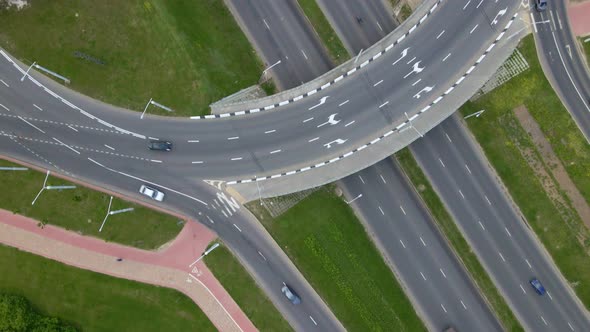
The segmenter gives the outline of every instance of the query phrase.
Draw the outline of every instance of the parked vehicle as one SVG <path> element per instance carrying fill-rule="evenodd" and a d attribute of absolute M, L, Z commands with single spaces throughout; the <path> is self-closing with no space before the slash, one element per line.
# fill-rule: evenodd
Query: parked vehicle
<path fill-rule="evenodd" d="M 547 0 L 536 0 L 535 3 L 536 3 L 536 7 L 537 11 L 542 12 L 540 11 L 545 11 L 547 7 Z"/>

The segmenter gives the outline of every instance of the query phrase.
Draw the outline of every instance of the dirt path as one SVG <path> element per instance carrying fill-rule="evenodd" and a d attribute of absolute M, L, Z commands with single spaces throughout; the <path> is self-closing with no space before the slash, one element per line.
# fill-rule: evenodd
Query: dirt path
<path fill-rule="evenodd" d="M 108 242 L 95 238 L 82 236 L 48 224 L 43 229 L 37 226 L 37 221 L 0 209 L 0 242 L 13 247 L 81 268 L 118 277 L 176 289 L 190 297 L 203 311 L 219 331 L 256 331 L 256 328 L 208 269 L 201 260 L 190 269 L 189 265 L 199 257 L 206 247 L 216 236 L 203 226 L 195 222 L 188 222 L 175 240 L 164 249 L 156 252 L 147 251 Z M 117 258 L 123 259 L 120 263 Z"/>
<path fill-rule="evenodd" d="M 548 166 L 560 189 L 564 191 L 576 211 L 588 229 L 590 229 L 590 208 L 585 200 L 571 179 L 560 161 L 555 154 L 549 142 L 545 137 L 536 121 L 532 117 L 528 111 L 523 105 L 514 110 L 515 115 L 522 126 L 531 137 L 545 164 Z"/>

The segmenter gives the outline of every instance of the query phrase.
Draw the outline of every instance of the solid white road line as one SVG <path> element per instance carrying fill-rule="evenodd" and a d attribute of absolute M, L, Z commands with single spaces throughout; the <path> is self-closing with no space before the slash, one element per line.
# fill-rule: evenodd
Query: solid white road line
<path fill-rule="evenodd" d="M 568 325 L 571 330 L 571 331 L 575 331 L 572 325 L 568 322 Z"/>
<path fill-rule="evenodd" d="M 112 150 L 114 150 L 116 149 L 106 144 L 104 144 L 104 146 Z"/>
<path fill-rule="evenodd" d="M 274 130 L 265 131 L 265 134 L 273 133 L 277 131 L 273 129 Z"/>
<path fill-rule="evenodd" d="M 508 229 L 505 227 L 505 231 L 506 231 L 509 237 L 513 237 L 512 236 Z"/>
<path fill-rule="evenodd" d="M 32 105 L 40 111 L 43 111 L 43 109 L 35 104 Z"/>
<path fill-rule="evenodd" d="M 303 120 L 303 124 L 304 123 L 308 122 L 314 119 L 312 116 L 311 118 L 309 118 L 305 120 Z"/>
<path fill-rule="evenodd" d="M 385 214 L 381 207 L 379 205 L 378 208 L 382 214 L 382 215 L 386 215 Z"/>
<path fill-rule="evenodd" d="M 69 125 L 66 126 L 68 127 L 74 131 L 77 132 L 79 131 L 73 127 Z"/>
<path fill-rule="evenodd" d="M 464 309 L 467 310 L 467 308 L 463 301 L 461 299 L 460 301 Z"/>
<path fill-rule="evenodd" d="M 543 316 L 540 316 L 541 319 L 545 325 L 548 325 L 546 321 Z"/>
<path fill-rule="evenodd" d="M 546 292 L 550 299 L 553 300 L 553 299 L 549 291 Z"/>
<path fill-rule="evenodd" d="M 425 246 L 426 248 L 426 244 L 422 237 L 419 237 L 421 242 L 422 242 L 423 246 Z"/>
<path fill-rule="evenodd" d="M 467 170 L 469 173 L 469 174 L 473 174 L 472 173 L 467 164 L 465 164 L 465 166 Z"/>
<path fill-rule="evenodd" d="M 444 57 L 442 61 L 445 62 L 451 55 L 451 53 L 448 54 Z"/>
<path fill-rule="evenodd" d="M 358 176 L 362 183 L 365 184 L 365 182 L 363 178 L 359 175 L 360 176 Z"/>
<path fill-rule="evenodd" d="M 150 160 L 151 162 L 158 163 L 162 163 L 162 161 L 160 160 L 152 160 L 154 159 Z"/>
<path fill-rule="evenodd" d="M 532 24 L 534 28 L 535 33 L 538 33 L 537 26 L 536 28 L 536 23 L 532 12 L 530 12 L 530 16 Z"/>
<path fill-rule="evenodd" d="M 421 80 L 421 78 L 419 79 L 412 84 L 412 86 L 414 86 L 420 82 Z"/>
<path fill-rule="evenodd" d="M 384 81 L 382 80 L 381 80 L 377 82 L 373 85 L 375 87 L 382 83 Z"/>
<path fill-rule="evenodd" d="M 69 149 L 77 154 L 80 154 L 80 152 L 74 149 L 68 145 L 62 142 L 56 138 L 52 137 L 52 139 Z"/>
<path fill-rule="evenodd" d="M 480 0 L 480 1 L 476 7 L 478 9 L 480 7 L 484 0 Z"/>
<path fill-rule="evenodd" d="M 417 58 L 415 57 L 412 58 L 406 63 L 409 64 L 415 60 Z"/>
<path fill-rule="evenodd" d="M 532 268 L 532 267 L 528 260 L 529 259 L 525 259 L 525 261 L 529 267 L 531 270 Z"/>
<path fill-rule="evenodd" d="M 484 231 L 485 231 L 485 228 L 481 222 L 482 221 L 478 221 L 479 224 Z"/>
<path fill-rule="evenodd" d="M 445 132 L 445 135 L 448 140 L 448 141 L 452 143 L 452 141 L 448 134 Z"/>
<path fill-rule="evenodd" d="M 440 271 L 444 278 L 448 278 L 447 277 L 443 270 L 441 269 L 443 268 L 439 268 Z"/>
<path fill-rule="evenodd" d="M 308 60 L 308 58 L 306 54 L 302 49 L 301 51 L 306 60 Z"/>
<path fill-rule="evenodd" d="M 32 127 L 44 134 L 45 134 L 45 132 L 31 123 L 26 120 L 20 116 L 17 117 Z"/>
<path fill-rule="evenodd" d="M 354 122 L 355 124 L 355 120 L 354 120 L 350 122 L 345 125 L 345 127 L 347 127 L 353 124 Z"/>
<path fill-rule="evenodd" d="M 264 18 L 263 21 L 267 29 L 270 30 L 270 28 L 268 24 Z"/>
<path fill-rule="evenodd" d="M 310 319 L 314 324 L 315 325 L 317 326 L 318 324 L 317 323 L 311 315 L 309 317 Z"/>
<path fill-rule="evenodd" d="M 519 285 L 524 294 L 526 294 L 526 292 L 523 286 L 522 285 L 521 283 L 520 285 Z"/>
<path fill-rule="evenodd" d="M 237 136 L 233 137 L 230 137 L 226 139 L 228 140 L 236 140 L 240 138 Z"/>
<path fill-rule="evenodd" d="M 195 164 L 201 164 L 204 162 L 202 161 L 193 161 L 190 163 Z"/>
<path fill-rule="evenodd" d="M 422 276 L 423 280 L 426 280 L 426 277 L 425 276 L 421 271 L 420 274 Z"/>
<path fill-rule="evenodd" d="M 348 100 L 347 100 L 343 102 L 338 105 L 338 107 L 340 107 L 348 103 L 350 101 Z"/>
<path fill-rule="evenodd" d="M 4 81 L 0 79 L 0 83 L 1 82 L 7 87 L 9 87 L 9 85 Z"/>
<path fill-rule="evenodd" d="M 407 215 L 403 207 L 400 205 L 400 208 L 403 214 L 406 215 Z"/>
<path fill-rule="evenodd" d="M 489 205 L 492 205 L 491 201 L 490 201 L 486 195 L 484 195 L 485 198 Z"/>
<path fill-rule="evenodd" d="M 7 107 L 2 104 L 0 104 L 0 107 L 4 108 L 6 111 L 10 111 Z"/>
<path fill-rule="evenodd" d="M 280 149 L 272 151 L 271 150 L 270 154 L 274 154 L 283 151 Z"/>
<path fill-rule="evenodd" d="M 438 159 L 440 163 L 443 167 L 443 168 L 447 168 L 446 167 L 442 160 L 441 159 L 440 157 L 439 159 Z"/>
<path fill-rule="evenodd" d="M 475 31 L 478 26 L 478 24 L 477 24 L 471 29 L 470 34 L 471 34 Z"/>
<path fill-rule="evenodd" d="M 231 161 L 236 161 L 244 159 L 241 157 L 234 157 L 236 158 L 231 158 Z"/>
<path fill-rule="evenodd" d="M 443 304 L 441 303 L 440 305 L 444 312 L 447 313 L 447 311 Z"/>
<path fill-rule="evenodd" d="M 403 248 L 405 249 L 406 247 L 403 241 L 401 239 L 399 240 Z"/>
<path fill-rule="evenodd" d="M 437 35 L 436 39 L 439 39 L 445 32 L 445 30 L 443 30 Z"/>
<path fill-rule="evenodd" d="M 319 139 L 319 137 L 317 137 L 312 139 L 311 139 L 307 142 L 311 142 L 310 143 Z"/>
<path fill-rule="evenodd" d="M 459 192 L 463 199 L 465 199 L 465 197 L 461 190 L 459 190 Z"/>
<path fill-rule="evenodd" d="M 233 226 L 240 232 L 242 232 L 240 228 L 234 223 Z"/>
<path fill-rule="evenodd" d="M 262 257 L 264 261 L 267 261 L 266 257 L 259 251 L 258 250 L 258 254 Z"/>
<path fill-rule="evenodd" d="M 381 108 L 385 106 L 390 102 L 388 101 L 385 102 L 378 107 Z"/>
<path fill-rule="evenodd" d="M 186 142 L 191 143 L 199 143 L 199 140 L 189 140 Z"/>
<path fill-rule="evenodd" d="M 383 176 L 380 174 L 380 177 L 384 184 L 388 184 L 387 183 Z"/>
<path fill-rule="evenodd" d="M 469 4 L 470 4 L 471 0 L 468 0 L 464 7 L 463 8 L 464 11 Z"/>
<path fill-rule="evenodd" d="M 504 257 L 501 253 L 500 251 L 499 253 L 498 251 L 499 255 L 504 262 L 506 262 L 505 258 Z"/>

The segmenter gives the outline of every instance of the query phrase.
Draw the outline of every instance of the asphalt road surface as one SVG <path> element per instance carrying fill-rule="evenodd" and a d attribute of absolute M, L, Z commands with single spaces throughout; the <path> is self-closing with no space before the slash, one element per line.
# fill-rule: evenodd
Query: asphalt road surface
<path fill-rule="evenodd" d="M 442 331 L 451 325 L 460 331 L 485 331 L 502 330 L 498 322 L 440 234 L 429 214 L 414 191 L 398 165 L 388 158 L 355 174 L 342 179 L 339 183 L 356 213 L 363 222 L 389 264 L 393 268 L 415 308 L 430 330 Z M 387 13 L 387 9 L 380 0 L 371 0 L 361 4 L 349 1 L 332 2 L 320 1 L 323 10 L 342 40 L 351 49 L 351 53 L 357 53 L 373 44 L 395 28 L 395 22 Z M 362 22 L 358 22 L 358 17 L 362 18 Z"/>
<path fill-rule="evenodd" d="M 572 116 L 588 142 L 590 143 L 590 78 L 576 40 L 571 30 L 567 13 L 566 3 L 562 0 L 550 1 L 546 11 L 540 12 L 532 8 L 530 13 L 538 53 L 543 69 L 551 84 L 565 106 Z"/>
<path fill-rule="evenodd" d="M 212 120 L 189 120 L 148 116 L 140 120 L 139 114 L 103 104 L 76 93 L 35 74 L 21 79 L 28 66 L 20 64 L 13 65 L 10 55 L 3 53 L 0 57 L 0 138 L 0 152 L 127 195 L 138 195 L 137 189 L 145 182 L 166 192 L 166 200 L 160 206 L 181 212 L 208 225 L 234 250 L 292 324 L 299 330 L 337 330 L 342 328 L 296 270 L 284 257 L 270 237 L 212 182 L 202 182 L 209 179 L 227 180 L 281 173 L 338 155 L 380 135 L 382 131 L 404 120 L 406 109 L 411 115 L 440 98 L 449 88 L 490 45 L 512 18 L 517 6 L 509 1 L 462 4 L 444 0 L 411 34 L 377 59 L 332 87 L 295 102 L 280 106 L 280 110 Z M 291 283 L 304 299 L 304 303 L 295 309 L 281 296 L 278 286 L 284 281 Z M 149 137 L 171 139 L 176 147 L 172 153 L 157 153 L 146 150 L 146 141 Z M 430 91 L 424 90 L 425 86 L 433 87 Z"/>
<path fill-rule="evenodd" d="M 501 327 L 445 242 L 411 186 L 404 177 L 399 168 L 389 157 L 369 168 L 341 180 L 342 187 L 347 194 L 349 201 L 356 199 L 351 203 L 388 261 L 394 268 L 408 295 L 430 330 L 441 331 L 450 326 L 454 327 L 459 331 L 502 331 Z"/>
<path fill-rule="evenodd" d="M 428 133 L 425 138 L 412 143 L 411 149 L 422 168 L 437 191 L 486 270 L 527 331 L 590 331 L 590 324 L 588 313 L 536 239 L 520 214 L 514 210 L 513 203 L 508 199 L 491 172 L 476 146 L 470 141 L 468 132 L 460 123 L 456 114 Z M 543 296 L 536 295 L 528 280 L 537 277 L 547 290 L 547 294 Z M 468 121 L 485 121 L 485 116 L 481 118 L 473 118 Z M 440 145 L 433 142 L 445 142 Z"/>

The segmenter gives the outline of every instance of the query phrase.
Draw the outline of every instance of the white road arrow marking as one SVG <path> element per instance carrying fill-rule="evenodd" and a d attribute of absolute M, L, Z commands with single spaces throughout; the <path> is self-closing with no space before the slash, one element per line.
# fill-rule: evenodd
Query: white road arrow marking
<path fill-rule="evenodd" d="M 406 78 L 412 74 L 413 73 L 419 73 L 423 71 L 425 67 L 419 67 L 419 65 L 421 61 L 417 61 L 419 62 L 414 63 L 412 71 L 408 73 L 408 74 L 403 77 Z"/>
<path fill-rule="evenodd" d="M 326 96 L 321 98 L 319 103 L 309 108 L 308 110 L 312 110 L 321 105 L 325 103 L 325 102 L 329 96 Z"/>
<path fill-rule="evenodd" d="M 336 114 L 331 114 L 328 119 L 329 120 L 317 126 L 317 128 L 319 128 L 327 124 L 334 125 L 338 124 L 341 120 L 336 120 L 334 119 L 335 117 L 338 113 L 334 113 Z"/>
<path fill-rule="evenodd" d="M 570 57 L 571 58 L 572 58 L 572 54 L 570 45 L 568 44 L 564 46 L 566 47 L 566 48 Z"/>
<path fill-rule="evenodd" d="M 224 189 L 222 187 L 222 186 L 224 183 L 224 181 L 218 180 L 203 180 L 203 181 L 212 186 L 220 190 Z"/>
<path fill-rule="evenodd" d="M 431 90 L 435 87 L 433 86 L 431 87 L 427 86 L 425 87 L 420 91 L 416 94 L 415 93 L 414 98 L 418 99 L 421 98 L 421 94 L 423 93 L 433 91 Z"/>
<path fill-rule="evenodd" d="M 494 25 L 498 23 L 498 21 L 499 17 L 503 16 L 507 12 L 507 8 L 500 10 L 496 15 L 494 19 L 491 24 L 492 25 Z"/>
<path fill-rule="evenodd" d="M 399 59 L 398 59 L 394 62 L 391 64 L 394 65 L 403 59 L 407 55 L 409 48 L 407 48 L 403 50 Z"/>
<path fill-rule="evenodd" d="M 329 149 L 330 147 L 331 149 L 332 144 L 336 144 L 340 145 L 346 142 L 348 140 L 337 139 L 328 143 L 324 144 L 325 147 Z"/>

